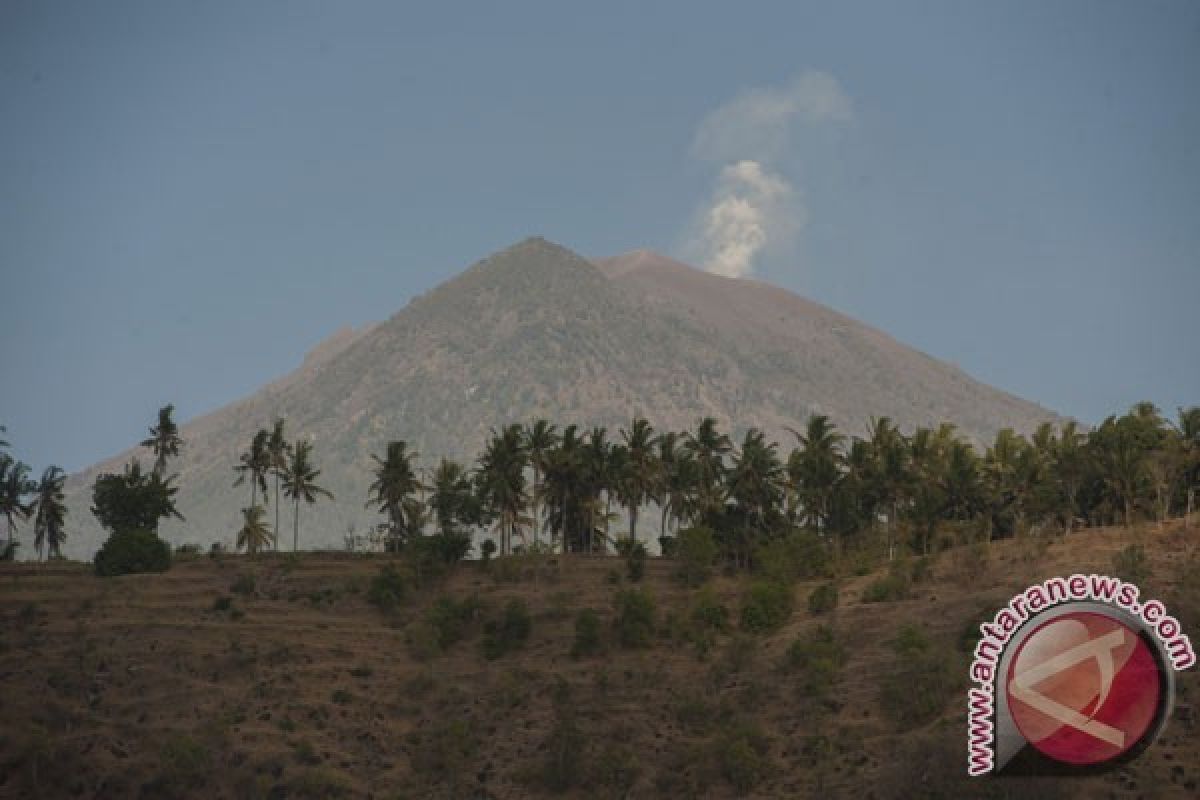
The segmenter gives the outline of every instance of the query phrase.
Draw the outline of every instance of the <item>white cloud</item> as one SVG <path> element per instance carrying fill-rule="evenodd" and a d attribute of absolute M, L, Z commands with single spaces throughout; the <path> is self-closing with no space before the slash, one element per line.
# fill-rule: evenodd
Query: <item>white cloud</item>
<path fill-rule="evenodd" d="M 805 126 L 846 122 L 853 117 L 852 103 L 835 78 L 824 72 L 806 70 L 785 86 L 748 89 L 707 115 L 699 126 L 690 152 L 701 160 L 723 164 L 710 199 L 696 215 L 687 246 L 690 256 L 699 260 L 708 271 L 736 278 L 752 274 L 757 260 L 765 253 L 789 253 L 797 243 L 808 217 L 799 189 L 772 164 L 790 151 L 795 133 Z"/>

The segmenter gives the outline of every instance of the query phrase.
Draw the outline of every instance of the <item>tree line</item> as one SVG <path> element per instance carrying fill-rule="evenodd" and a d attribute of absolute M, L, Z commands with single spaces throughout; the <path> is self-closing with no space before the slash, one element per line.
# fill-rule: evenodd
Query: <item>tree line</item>
<path fill-rule="evenodd" d="M 943 535 L 992 538 L 1033 530 L 1069 532 L 1079 527 L 1192 514 L 1200 478 L 1200 406 L 1181 410 L 1169 420 L 1152 403 L 1141 403 L 1087 431 L 1073 422 L 1040 425 L 1029 437 L 1004 429 L 980 451 L 949 423 L 904 433 L 887 416 L 870 420 L 865 436 L 846 436 L 824 415 L 811 415 L 788 450 L 753 427 L 737 443 L 711 418 L 701 419 L 693 430 L 658 432 L 646 418 L 635 417 L 612 436 L 605 427 L 560 426 L 546 419 L 494 429 L 472 465 L 443 457 L 432 470 L 417 465 L 419 456 L 404 440 L 389 441 L 374 463 L 366 502 L 386 519 L 380 527 L 389 550 L 399 550 L 414 537 L 429 534 L 470 543 L 478 534 L 495 536 L 491 546 L 503 555 L 529 547 L 568 553 L 606 553 L 622 539 L 637 543 L 643 513 L 656 511 L 664 551 L 682 528 L 705 527 L 731 562 L 748 565 L 757 546 L 799 528 L 815 532 L 835 547 L 879 532 L 891 558 L 904 549 L 927 553 Z M 311 440 L 288 441 L 283 418 L 257 432 L 235 466 L 236 484 L 250 486 L 236 545 L 252 553 L 277 545 L 282 497 L 292 503 L 292 549 L 299 549 L 300 507 L 334 495 L 319 485 Z M 149 473 L 134 458 L 121 473 L 98 475 L 93 487 L 93 513 L 106 529 L 156 531 L 159 520 L 179 514 L 175 507 L 178 475 L 167 475 L 169 460 L 178 456 L 183 443 L 168 404 L 142 443 L 155 457 Z M 29 466 L 9 455 L 7 442 L 0 439 L 0 514 L 6 521 L 5 558 L 14 557 L 17 523 L 32 518 L 38 556 L 58 557 L 65 539 L 64 471 L 48 466 L 38 482 L 29 477 Z M 266 509 L 274 503 L 274 525 L 267 522 Z"/>
<path fill-rule="evenodd" d="M 818 533 L 834 546 L 879 531 L 892 558 L 903 548 L 925 554 L 947 533 L 991 539 L 1031 530 L 1070 532 L 1081 525 L 1132 524 L 1138 517 L 1162 520 L 1177 512 L 1191 514 L 1200 477 L 1200 406 L 1179 411 L 1178 420 L 1167 420 L 1153 404 L 1141 403 L 1085 432 L 1074 422 L 1041 425 L 1028 437 L 1005 428 L 980 452 L 949 423 L 904 433 L 887 417 L 870 420 L 866 436 L 846 436 L 824 415 L 811 415 L 787 452 L 753 427 L 737 443 L 709 417 L 689 431 L 656 431 L 648 420 L 637 416 L 613 438 L 605 427 L 562 427 L 545 419 L 494 429 L 472 467 L 444 457 L 430 473 L 416 466 L 418 455 L 403 441 L 391 441 L 376 462 L 368 501 L 386 516 L 385 530 L 393 548 L 432 529 L 436 536 L 466 536 L 485 530 L 495 534 L 501 555 L 529 547 L 576 553 L 603 552 L 623 539 L 637 542 L 641 513 L 656 508 L 665 550 L 682 528 L 704 527 L 713 533 L 727 559 L 746 566 L 758 545 L 801 528 Z M 628 527 L 616 532 L 621 510 Z"/>

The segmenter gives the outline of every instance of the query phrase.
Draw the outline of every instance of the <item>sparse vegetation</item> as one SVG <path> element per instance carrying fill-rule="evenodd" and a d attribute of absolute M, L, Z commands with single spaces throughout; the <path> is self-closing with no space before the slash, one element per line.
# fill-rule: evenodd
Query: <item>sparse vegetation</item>
<path fill-rule="evenodd" d="M 892 669 L 884 675 L 881 684 L 881 702 L 884 709 L 901 730 L 922 726 L 940 715 L 951 698 L 962 686 L 964 672 L 953 650 L 930 638 L 924 628 L 910 624 L 902 627 L 890 644 L 894 657 Z"/>

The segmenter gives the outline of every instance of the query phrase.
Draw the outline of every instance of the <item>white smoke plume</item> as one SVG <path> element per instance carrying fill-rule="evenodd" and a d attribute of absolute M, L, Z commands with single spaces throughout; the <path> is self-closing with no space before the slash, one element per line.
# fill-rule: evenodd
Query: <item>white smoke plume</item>
<path fill-rule="evenodd" d="M 700 222 L 699 243 L 706 268 L 711 272 L 730 277 L 743 277 L 751 274 L 755 257 L 761 252 L 780 243 L 793 240 L 803 226 L 805 212 L 792 187 L 782 177 L 767 172 L 758 161 L 744 160 L 724 167 L 721 171 L 713 197 Z"/>
<path fill-rule="evenodd" d="M 793 148 L 797 134 L 807 126 L 846 122 L 852 118 L 852 104 L 836 79 L 823 71 L 804 71 L 786 86 L 748 89 L 708 114 L 699 126 L 690 152 L 697 158 L 722 165 L 710 201 L 698 212 L 686 249 L 711 272 L 732 277 L 751 276 L 758 260 L 763 254 L 789 252 L 795 248 L 808 216 L 800 192 L 775 164 Z"/>

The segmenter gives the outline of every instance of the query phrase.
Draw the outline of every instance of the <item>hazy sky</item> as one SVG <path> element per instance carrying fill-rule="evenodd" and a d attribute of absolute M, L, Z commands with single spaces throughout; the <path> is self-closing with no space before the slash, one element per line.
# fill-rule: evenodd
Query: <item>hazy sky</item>
<path fill-rule="evenodd" d="M 0 7 L 0 414 L 19 458 L 77 469 L 140 439 L 158 407 L 171 400 L 185 420 L 236 399 L 295 367 L 309 348 L 341 326 L 385 319 L 411 299 L 487 254 L 536 233 L 595 257 L 648 246 L 730 274 L 751 274 L 827 303 L 1004 389 L 1090 422 L 1147 398 L 1168 409 L 1200 402 L 1200 5 L 1194 2 L 856 3 L 504 3 L 40 2 L 5 0 Z"/>

